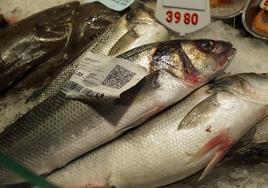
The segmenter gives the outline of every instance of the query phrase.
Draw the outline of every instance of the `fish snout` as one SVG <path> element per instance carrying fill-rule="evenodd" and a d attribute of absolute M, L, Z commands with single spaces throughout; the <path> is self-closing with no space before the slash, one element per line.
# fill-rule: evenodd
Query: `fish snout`
<path fill-rule="evenodd" d="M 234 47 L 230 42 L 220 41 L 219 41 L 216 46 L 213 52 L 215 56 L 214 56 L 218 66 L 221 67 L 222 67 L 227 64 L 229 64 L 234 57 L 236 53 L 236 49 Z"/>

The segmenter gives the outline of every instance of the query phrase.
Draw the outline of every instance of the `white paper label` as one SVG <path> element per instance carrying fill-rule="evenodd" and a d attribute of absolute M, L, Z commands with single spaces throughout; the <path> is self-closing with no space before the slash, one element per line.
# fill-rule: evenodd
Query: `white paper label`
<path fill-rule="evenodd" d="M 120 11 L 121 11 L 125 9 L 131 5 L 135 0 L 84 0 L 85 3 L 98 2 L 102 3 L 104 5 L 109 8 L 113 10 Z"/>
<path fill-rule="evenodd" d="M 142 79 L 147 75 L 147 71 L 142 67 L 138 65 L 123 59 L 115 58 L 107 56 L 94 54 L 89 51 L 82 59 L 77 68 L 74 74 L 69 81 L 65 85 L 62 90 L 69 98 L 83 99 L 95 97 L 100 98 L 119 98 L 121 93 L 129 89 L 134 86 Z"/>
<path fill-rule="evenodd" d="M 159 21 L 168 28 L 182 35 L 193 32 L 199 30 L 209 24 L 211 20 L 210 15 L 210 1 L 208 0 L 197 0 L 199 1 L 193 0 L 157 0 L 157 6 L 155 14 L 156 19 Z"/>
<path fill-rule="evenodd" d="M 261 8 L 268 11 L 268 0 L 262 0 L 260 6 Z"/>

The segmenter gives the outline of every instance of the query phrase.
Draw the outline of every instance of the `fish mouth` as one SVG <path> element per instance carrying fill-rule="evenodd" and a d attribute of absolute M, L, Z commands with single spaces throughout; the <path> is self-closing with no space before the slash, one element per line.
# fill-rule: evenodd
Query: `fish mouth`
<path fill-rule="evenodd" d="M 236 54 L 237 50 L 236 52 L 236 48 L 234 48 L 230 43 L 226 43 L 229 44 L 226 48 L 221 54 L 217 56 L 216 60 L 218 67 L 222 68 L 223 67 L 227 66 L 233 59 Z"/>

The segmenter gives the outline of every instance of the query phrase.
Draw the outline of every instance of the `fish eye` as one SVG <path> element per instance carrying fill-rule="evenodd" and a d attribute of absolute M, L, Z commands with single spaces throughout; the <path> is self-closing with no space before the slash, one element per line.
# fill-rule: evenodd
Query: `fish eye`
<path fill-rule="evenodd" d="M 209 40 L 201 40 L 197 42 L 198 47 L 203 51 L 206 52 L 210 52 L 214 49 L 215 45 L 213 41 Z"/>

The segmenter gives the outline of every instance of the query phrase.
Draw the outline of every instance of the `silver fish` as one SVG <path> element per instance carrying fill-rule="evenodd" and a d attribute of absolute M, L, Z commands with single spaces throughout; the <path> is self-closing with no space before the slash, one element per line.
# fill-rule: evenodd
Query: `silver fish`
<path fill-rule="evenodd" d="M 49 176 L 47 179 L 62 187 L 118 187 L 136 187 L 143 188 L 158 187 L 164 185 L 183 179 L 205 168 L 200 178 L 204 178 L 208 173 L 224 156 L 234 143 L 238 140 L 253 126 L 261 119 L 267 115 L 268 109 L 268 75 L 243 74 L 225 78 L 220 80 L 208 90 L 209 96 L 203 92 L 198 91 L 185 99 L 185 100 L 171 108 L 135 130 L 69 164 L 64 168 L 57 171 Z"/>
<path fill-rule="evenodd" d="M 40 104 L 29 113 L 7 128 L 0 136 L 0 151 L 8 155 L 25 166 L 39 174 L 45 174 L 64 165 L 79 156 L 117 137 L 129 128 L 139 125 L 151 117 L 173 104 L 179 101 L 193 91 L 218 75 L 228 65 L 235 53 L 235 50 L 230 43 L 219 41 L 205 40 L 185 41 L 176 40 L 172 41 L 147 45 L 132 50 L 120 56 L 144 67 L 151 75 L 138 85 L 126 93 L 118 100 L 113 104 L 98 102 L 84 103 L 79 101 L 66 99 L 63 93 L 59 93 Z M 0 183 L 11 183 L 20 181 L 11 174 L 1 169 L 0 174 Z"/>

